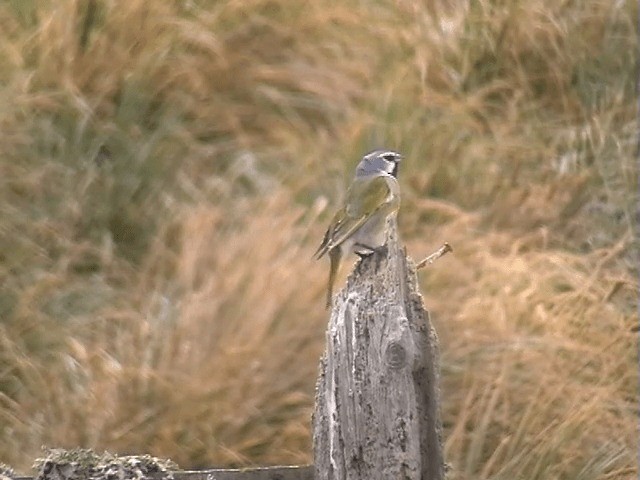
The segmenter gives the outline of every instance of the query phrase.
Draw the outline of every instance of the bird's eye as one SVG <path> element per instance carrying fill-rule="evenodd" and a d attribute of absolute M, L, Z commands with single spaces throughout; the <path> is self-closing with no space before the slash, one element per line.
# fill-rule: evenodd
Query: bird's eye
<path fill-rule="evenodd" d="M 384 154 L 382 158 L 386 160 L 391 162 L 396 160 L 398 156 L 396 154 L 392 153 Z"/>

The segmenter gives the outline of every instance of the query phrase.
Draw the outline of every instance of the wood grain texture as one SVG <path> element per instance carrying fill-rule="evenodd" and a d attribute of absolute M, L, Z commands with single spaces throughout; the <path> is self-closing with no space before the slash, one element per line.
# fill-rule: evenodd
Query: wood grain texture
<path fill-rule="evenodd" d="M 327 346 L 321 363 L 316 392 L 316 405 L 313 420 L 316 479 L 408 479 L 441 480 L 444 476 L 439 409 L 438 377 L 439 373 L 437 338 L 418 290 L 415 268 L 399 245 L 394 224 L 390 230 L 386 252 L 380 252 L 361 260 L 334 302 L 327 333 Z"/>

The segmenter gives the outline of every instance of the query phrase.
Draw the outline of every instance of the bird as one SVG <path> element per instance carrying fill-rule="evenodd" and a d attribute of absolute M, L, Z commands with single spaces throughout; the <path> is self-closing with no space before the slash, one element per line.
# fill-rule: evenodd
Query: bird
<path fill-rule="evenodd" d="M 347 191 L 345 203 L 335 214 L 328 227 L 321 243 L 313 257 L 318 260 L 328 253 L 330 260 L 330 267 L 326 301 L 326 309 L 331 306 L 334 284 L 342 258 L 350 253 L 354 253 L 363 258 L 385 247 L 387 232 L 387 219 L 396 215 L 400 205 L 400 188 L 397 179 L 399 162 L 404 158 L 401 154 L 392 150 L 378 149 L 365 154 L 356 169 L 354 178 Z"/>

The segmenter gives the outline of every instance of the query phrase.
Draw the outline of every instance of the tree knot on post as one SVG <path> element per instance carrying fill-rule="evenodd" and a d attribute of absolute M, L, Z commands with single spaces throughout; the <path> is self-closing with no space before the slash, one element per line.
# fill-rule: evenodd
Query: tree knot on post
<path fill-rule="evenodd" d="M 403 368 L 407 363 L 407 352 L 405 348 L 398 342 L 392 342 L 387 345 L 385 352 L 385 357 L 386 363 L 389 368 L 393 370 L 398 370 Z"/>

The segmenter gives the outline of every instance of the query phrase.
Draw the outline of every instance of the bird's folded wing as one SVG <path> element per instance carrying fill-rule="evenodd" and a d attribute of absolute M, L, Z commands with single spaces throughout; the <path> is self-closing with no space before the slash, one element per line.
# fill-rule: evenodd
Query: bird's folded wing
<path fill-rule="evenodd" d="M 319 259 L 328 251 L 330 244 L 332 232 L 333 225 L 334 224 L 330 225 L 323 238 L 323 240 L 313 256 L 314 259 Z"/>
<path fill-rule="evenodd" d="M 388 183 L 389 180 L 394 180 L 388 175 L 380 175 L 378 176 L 361 178 L 354 181 L 347 194 L 346 212 L 347 216 L 353 218 L 368 217 L 385 204 L 388 202 L 391 190 Z"/>
<path fill-rule="evenodd" d="M 344 217 L 336 226 L 333 232 L 331 240 L 331 245 L 338 245 L 354 234 L 376 211 L 385 206 L 388 201 L 390 194 L 390 189 L 385 176 L 377 176 L 373 178 L 356 179 L 349 190 Z"/>
<path fill-rule="evenodd" d="M 356 179 L 348 191 L 346 206 L 337 212 L 330 225 L 319 248 L 314 255 L 316 259 L 320 258 L 330 249 L 340 244 L 352 235 L 379 209 L 384 207 L 389 201 L 391 190 L 386 176 L 380 176 Z"/>

